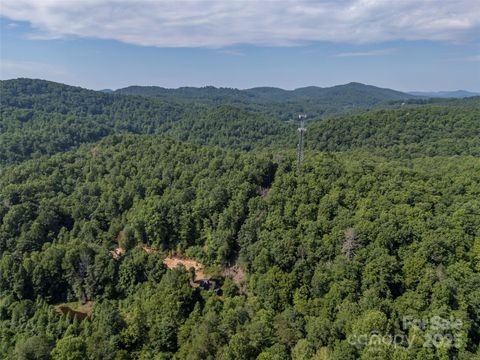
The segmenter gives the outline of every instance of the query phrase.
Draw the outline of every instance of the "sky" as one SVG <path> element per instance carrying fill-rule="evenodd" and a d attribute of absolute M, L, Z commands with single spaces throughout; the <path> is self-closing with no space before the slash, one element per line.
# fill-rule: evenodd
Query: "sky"
<path fill-rule="evenodd" d="M 405 91 L 470 90 L 480 92 L 480 0 L 214 0 L 0 0 L 0 79 L 21 77 L 40 78 L 93 89 L 115 89 L 131 85 L 153 85 L 172 88 L 184 86 L 207 86 L 246 88 L 261 86 L 273 86 L 288 89 L 314 85 L 324 87 L 353 82 L 358 82 Z"/>

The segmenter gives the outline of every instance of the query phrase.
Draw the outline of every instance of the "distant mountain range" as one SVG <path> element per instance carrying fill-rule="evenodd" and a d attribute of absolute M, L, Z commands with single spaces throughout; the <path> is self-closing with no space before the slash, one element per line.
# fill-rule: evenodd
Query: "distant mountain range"
<path fill-rule="evenodd" d="M 462 98 L 476 96 L 480 96 L 480 93 L 472 92 L 464 90 L 458 90 L 454 91 L 447 91 L 429 92 L 413 91 L 408 93 L 412 95 L 419 96 L 437 98 Z"/>
<path fill-rule="evenodd" d="M 270 147 L 291 148 L 296 145 L 296 119 L 300 111 L 309 115 L 307 146 L 323 151 L 340 151 L 364 148 L 376 148 L 384 154 L 395 156 L 399 153 L 432 154 L 480 154 L 478 145 L 480 97 L 471 97 L 463 99 L 431 99 L 355 83 L 326 88 L 309 87 L 290 91 L 267 87 L 242 90 L 209 87 L 170 89 L 151 87 L 132 87 L 111 92 L 94 91 L 48 81 L 22 78 L 0 81 L 0 112 L 2 121 L 0 125 L 0 165 L 16 163 L 31 158 L 67 151 L 85 143 L 93 143 L 107 136 L 127 133 L 138 134 L 160 134 L 179 140 L 245 151 Z M 144 93 L 165 95 L 137 96 Z M 458 139 L 464 139 L 462 145 L 457 144 Z M 330 117 L 331 113 L 343 117 Z M 379 109 L 372 112 L 368 109 Z"/>
<path fill-rule="evenodd" d="M 289 119 L 297 112 L 305 112 L 314 117 L 323 117 L 352 112 L 356 110 L 366 110 L 381 106 L 397 105 L 404 102 L 411 103 L 422 103 L 434 101 L 428 99 L 461 99 L 480 95 L 480 94 L 463 90 L 451 91 L 427 92 L 414 91 L 409 93 L 354 82 L 330 87 L 321 87 L 313 86 L 298 88 L 294 90 L 286 90 L 274 87 L 258 87 L 241 90 L 233 88 L 219 88 L 211 86 L 201 87 L 193 87 L 167 88 L 156 86 L 131 86 L 115 90 L 105 89 L 100 91 L 107 93 L 152 97 L 183 102 L 191 102 L 208 105 L 230 104 L 250 109 L 254 107 L 258 110 L 267 108 L 271 110 L 272 104 L 277 111 L 271 114 L 283 119 Z"/>
<path fill-rule="evenodd" d="M 103 92 L 110 93 L 112 92 L 124 94 L 158 97 L 167 97 L 174 96 L 193 99 L 211 98 L 212 96 L 224 99 L 231 97 L 248 99 L 249 101 L 260 102 L 283 101 L 295 101 L 308 98 L 323 101 L 335 101 L 340 98 L 344 99 L 348 98 L 353 104 L 364 104 L 367 100 L 371 105 L 384 101 L 395 101 L 406 100 L 420 97 L 437 98 L 462 98 L 476 96 L 480 96 L 480 93 L 463 90 L 428 92 L 419 91 L 403 92 L 387 88 L 383 88 L 354 82 L 346 84 L 329 87 L 321 87 L 313 86 L 298 88 L 294 90 L 286 90 L 274 87 L 258 87 L 241 90 L 233 88 L 219 88 L 211 86 L 201 87 L 182 87 L 174 89 L 155 86 L 131 86 L 115 90 L 109 89 L 100 90 Z"/>
<path fill-rule="evenodd" d="M 200 87 L 181 87 L 176 89 L 172 89 L 154 86 L 131 86 L 113 91 L 116 93 L 158 97 L 176 96 L 194 99 L 195 98 L 199 99 L 204 98 L 218 97 L 224 99 L 230 97 L 252 100 L 258 102 L 285 101 L 295 101 L 301 99 L 313 99 L 323 101 L 336 101 L 341 99 L 342 102 L 353 104 L 363 104 L 366 102 L 373 104 L 384 101 L 401 100 L 415 98 L 415 95 L 410 94 L 386 88 L 381 88 L 369 85 L 352 82 L 347 84 L 324 88 L 320 87 L 312 86 L 300 88 L 293 90 L 285 90 L 280 88 L 270 87 L 258 87 L 242 90 L 231 88 L 217 88 L 212 86 Z M 104 92 L 111 92 L 107 88 Z"/>
<path fill-rule="evenodd" d="M 313 86 L 300 88 L 293 90 L 288 90 L 272 87 L 259 87 L 242 90 L 231 88 L 218 88 L 211 86 L 198 88 L 194 87 L 184 87 L 173 89 L 154 86 L 131 86 L 113 91 L 113 94 L 135 95 L 208 105 L 230 104 L 251 109 L 264 110 L 281 119 L 290 119 L 300 112 L 305 112 L 314 117 L 322 117 L 351 112 L 358 110 L 367 110 L 374 107 L 412 100 L 417 100 L 422 98 L 395 90 L 352 82 L 347 84 L 324 88 Z"/>

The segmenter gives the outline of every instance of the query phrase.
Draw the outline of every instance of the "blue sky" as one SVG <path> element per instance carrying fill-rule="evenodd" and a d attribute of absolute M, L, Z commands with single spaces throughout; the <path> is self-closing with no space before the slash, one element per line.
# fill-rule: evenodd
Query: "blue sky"
<path fill-rule="evenodd" d="M 259 86 L 274 86 L 290 89 L 309 85 L 330 86 L 354 81 L 402 90 L 450 90 L 463 89 L 480 92 L 480 2 L 464 0 L 448 1 L 401 1 L 375 0 L 313 1 L 304 0 L 258 1 L 251 0 L 224 2 L 207 0 L 183 2 L 157 1 L 86 0 L 82 1 L 34 0 L 4 0 L 0 9 L 1 43 L 1 78 L 29 77 L 46 79 L 95 89 L 124 87 L 130 85 L 155 85 L 169 87 L 210 85 L 243 88 Z"/>

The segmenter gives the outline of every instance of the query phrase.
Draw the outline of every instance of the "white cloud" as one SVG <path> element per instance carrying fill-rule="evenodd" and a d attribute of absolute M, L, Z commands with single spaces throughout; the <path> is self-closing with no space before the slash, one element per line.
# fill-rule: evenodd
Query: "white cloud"
<path fill-rule="evenodd" d="M 382 49 L 366 51 L 353 52 L 349 52 L 339 53 L 334 56 L 336 57 L 362 57 L 379 56 L 388 55 L 393 53 L 397 49 L 390 48 L 386 48 L 388 49 Z"/>
<path fill-rule="evenodd" d="M 301 0 L 136 0 L 2 0 L 0 14 L 12 20 L 29 22 L 34 30 L 33 37 L 47 39 L 74 36 L 116 40 L 139 45 L 165 47 L 203 47 L 218 48 L 240 44 L 283 46 L 297 45 L 315 41 L 325 41 L 355 43 L 371 43 L 395 40 L 419 40 L 462 41 L 477 40 L 480 32 L 480 1 L 476 0 L 325 0 L 321 1 Z"/>

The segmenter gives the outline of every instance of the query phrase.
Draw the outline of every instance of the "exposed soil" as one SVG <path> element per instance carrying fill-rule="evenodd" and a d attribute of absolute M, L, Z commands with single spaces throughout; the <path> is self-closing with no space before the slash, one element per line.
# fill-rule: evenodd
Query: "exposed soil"
<path fill-rule="evenodd" d="M 125 255 L 126 251 L 120 246 L 120 242 L 123 238 L 124 237 L 124 233 L 123 230 L 117 234 L 116 241 L 118 245 L 115 249 L 110 251 L 110 253 L 113 258 L 117 260 L 124 255 Z"/>
<path fill-rule="evenodd" d="M 230 278 L 235 284 L 239 285 L 244 283 L 246 276 L 244 270 L 237 265 L 236 265 L 229 267 L 225 267 L 223 272 L 223 276 L 227 278 Z"/>
<path fill-rule="evenodd" d="M 172 269 L 180 265 L 184 266 L 188 270 L 192 268 L 195 270 L 195 282 L 199 282 L 203 280 L 207 280 L 208 278 L 204 272 L 204 268 L 202 264 L 192 259 L 182 258 L 178 256 L 171 256 L 173 257 L 168 257 L 164 259 L 163 263 L 168 267 L 166 268 Z"/>
<path fill-rule="evenodd" d="M 55 308 L 59 313 L 63 314 L 67 314 L 70 316 L 75 317 L 79 320 L 83 320 L 86 318 L 91 316 L 93 309 L 94 303 L 93 301 L 89 301 L 84 304 L 74 303 L 65 303 L 56 305 Z"/>

